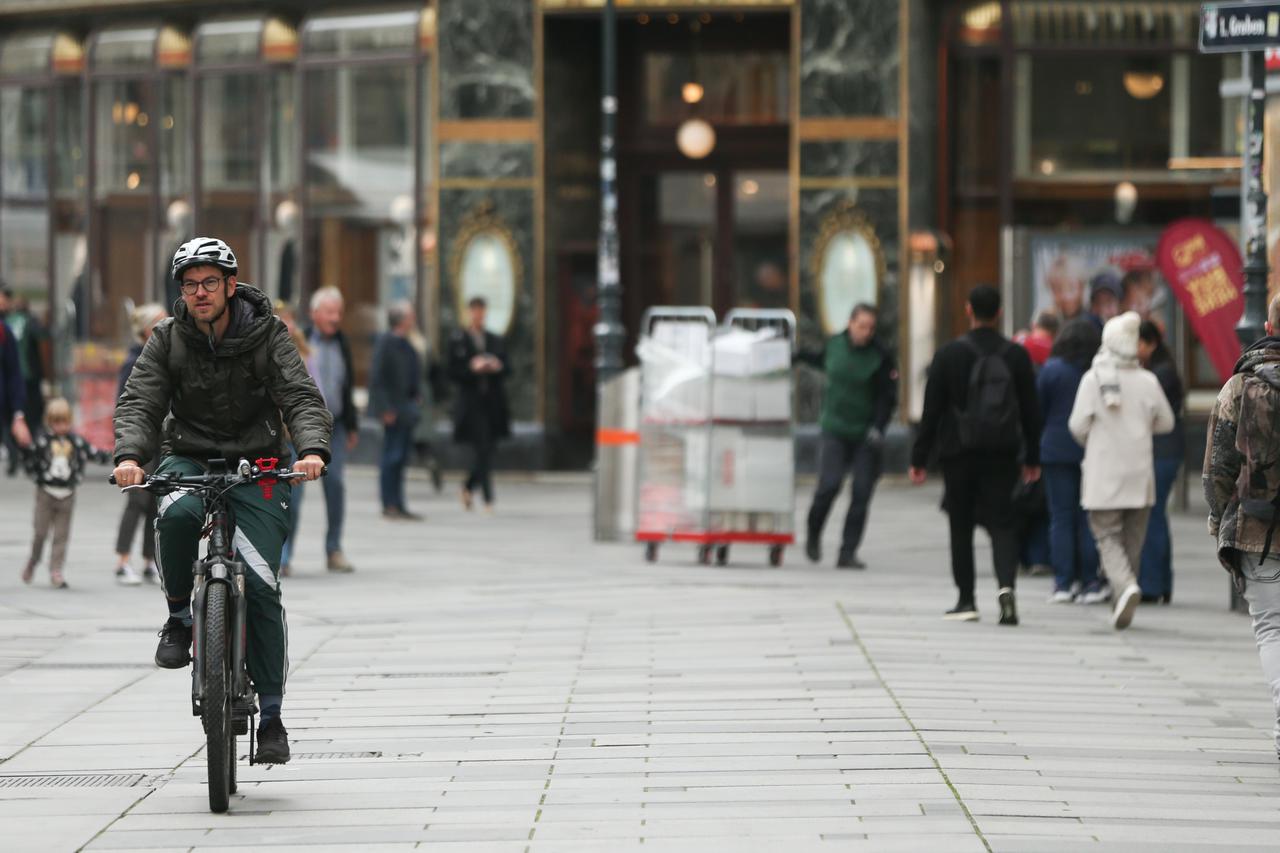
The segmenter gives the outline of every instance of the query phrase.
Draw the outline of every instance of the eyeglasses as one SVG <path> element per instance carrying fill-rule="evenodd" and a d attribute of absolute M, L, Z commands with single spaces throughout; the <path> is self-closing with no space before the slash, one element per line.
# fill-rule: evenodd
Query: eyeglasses
<path fill-rule="evenodd" d="M 215 292 L 220 284 L 226 280 L 226 276 L 214 276 L 199 281 L 189 280 L 183 280 L 180 285 L 182 294 L 187 295 L 192 295 L 196 293 L 198 287 L 209 293 Z"/>

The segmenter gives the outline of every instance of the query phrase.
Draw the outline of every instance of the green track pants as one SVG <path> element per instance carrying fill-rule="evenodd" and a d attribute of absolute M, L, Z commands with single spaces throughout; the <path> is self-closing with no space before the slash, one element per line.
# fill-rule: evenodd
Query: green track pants
<path fill-rule="evenodd" d="M 291 488 L 286 483 L 275 483 L 271 500 L 264 499 L 261 485 L 253 484 L 236 487 L 228 495 L 235 522 L 232 543 L 237 559 L 246 565 L 247 633 L 247 667 L 257 693 L 283 696 L 288 666 L 287 626 L 278 577 L 281 550 L 288 534 Z M 197 495 L 174 493 L 160 499 L 156 524 L 156 555 L 166 597 L 179 600 L 192 596 L 193 572 L 205 519 L 203 500 Z M 163 458 L 157 473 L 199 474 L 204 470 L 199 463 L 184 457 L 170 456 Z"/>

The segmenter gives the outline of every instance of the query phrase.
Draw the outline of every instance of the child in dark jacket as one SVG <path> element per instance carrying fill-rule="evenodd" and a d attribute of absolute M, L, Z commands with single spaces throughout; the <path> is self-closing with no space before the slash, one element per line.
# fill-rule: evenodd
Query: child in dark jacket
<path fill-rule="evenodd" d="M 75 499 L 75 490 L 83 475 L 85 464 L 90 461 L 105 465 L 111 462 L 110 453 L 94 447 L 71 430 L 72 420 L 71 407 L 65 399 L 57 398 L 48 403 L 45 413 L 45 428 L 39 431 L 23 454 L 28 473 L 37 483 L 34 520 L 34 536 L 30 558 L 22 573 L 23 583 L 30 583 L 43 553 L 45 541 L 51 527 L 53 534 L 50 576 L 53 587 L 63 589 L 68 588 L 63 572 Z"/>

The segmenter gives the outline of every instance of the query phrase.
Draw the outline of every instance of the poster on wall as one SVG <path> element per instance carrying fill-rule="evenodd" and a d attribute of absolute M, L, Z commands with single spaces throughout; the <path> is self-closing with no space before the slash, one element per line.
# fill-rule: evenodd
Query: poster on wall
<path fill-rule="evenodd" d="M 1014 319 L 1019 328 L 1026 328 L 1042 311 L 1051 311 L 1064 320 L 1089 313 L 1091 309 L 1105 319 L 1125 311 L 1133 310 L 1167 330 L 1171 321 L 1172 301 L 1167 283 L 1157 266 L 1155 252 L 1158 235 L 1080 235 L 1047 234 L 1030 236 L 1028 246 L 1031 270 L 1030 294 L 1021 304 L 1030 308 Z"/>

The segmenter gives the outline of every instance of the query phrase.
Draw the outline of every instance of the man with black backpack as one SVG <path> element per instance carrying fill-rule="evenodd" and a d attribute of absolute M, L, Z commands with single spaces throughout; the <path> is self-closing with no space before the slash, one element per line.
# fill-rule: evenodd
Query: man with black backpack
<path fill-rule="evenodd" d="M 958 602 L 943 618 L 973 622 L 979 618 L 974 597 L 975 575 L 972 535 L 977 525 L 985 526 L 991 538 L 995 571 L 999 586 L 1000 624 L 1018 625 L 1014 590 L 1020 549 L 1012 495 L 1020 480 L 1029 483 L 1039 479 L 1039 443 L 1041 427 L 1033 367 L 1027 352 L 1001 335 L 997 328 L 1001 312 L 1001 295 L 995 288 L 981 284 L 969 293 L 966 309 L 971 331 L 939 349 L 928 372 L 923 411 L 912 452 L 910 478 L 916 485 L 926 482 L 926 466 L 936 457 L 942 469 L 945 490 L 943 506 L 949 517 L 952 572 L 959 594 Z"/>
<path fill-rule="evenodd" d="M 1280 392 L 1280 295 L 1270 301 L 1265 337 L 1254 343 L 1241 357 L 1232 376 L 1219 392 L 1209 423 L 1203 470 L 1204 489 L 1209 508 L 1209 533 L 1216 538 L 1219 559 L 1248 603 L 1264 675 L 1269 684 L 1276 711 L 1275 745 L 1280 758 L 1280 539 L 1275 538 L 1280 507 Z"/>

